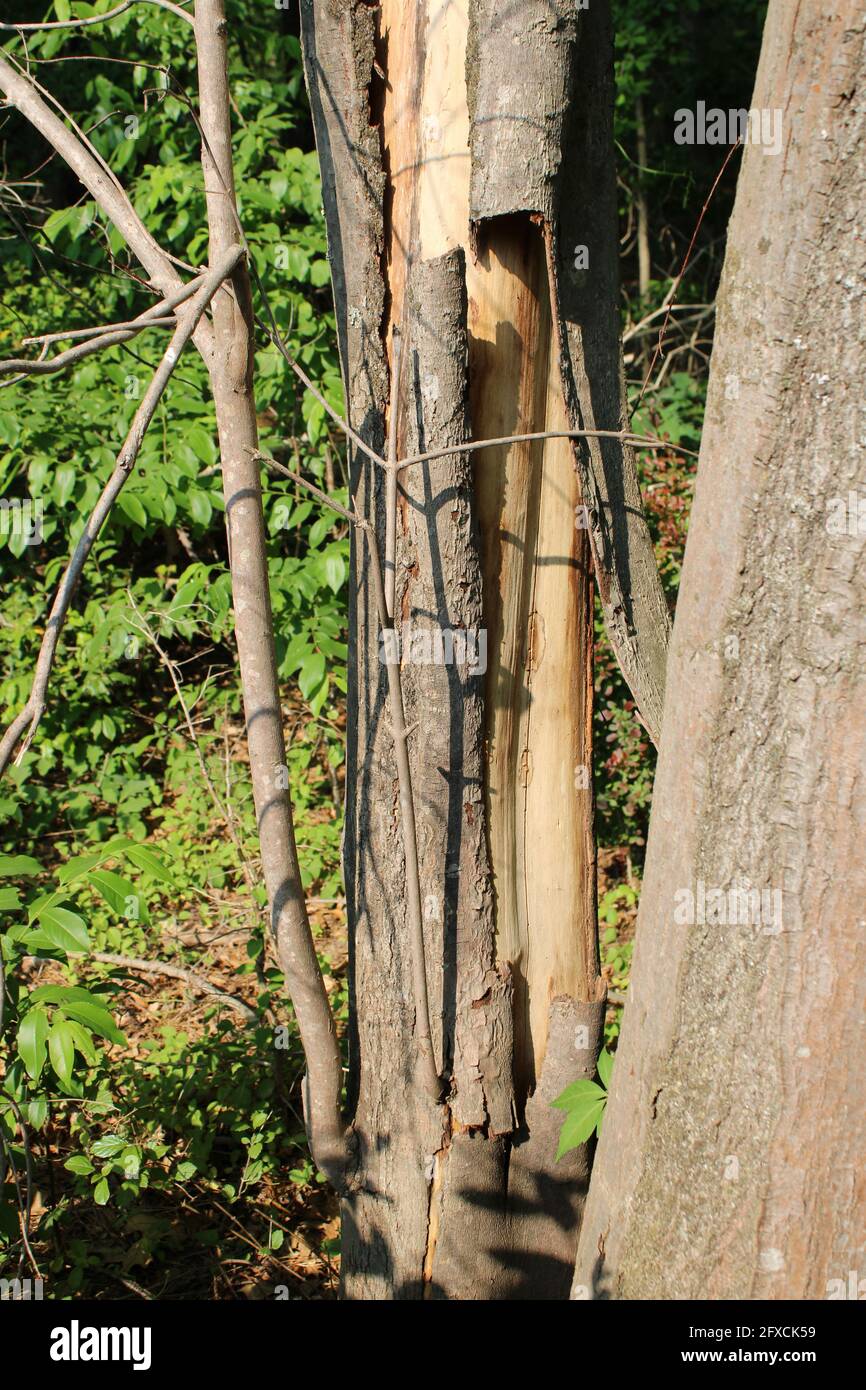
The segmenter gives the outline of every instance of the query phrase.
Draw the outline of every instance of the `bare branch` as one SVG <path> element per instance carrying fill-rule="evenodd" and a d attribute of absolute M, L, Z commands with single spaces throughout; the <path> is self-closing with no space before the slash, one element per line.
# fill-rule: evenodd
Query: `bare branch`
<path fill-rule="evenodd" d="M 150 316 L 164 313 L 166 303 L 162 302 L 149 308 L 137 319 L 73 330 L 62 331 L 30 336 L 22 339 L 22 346 L 41 344 L 49 346 L 57 342 L 88 339 L 101 336 L 105 334 L 131 330 L 137 331 L 141 328 L 154 325 L 176 327 L 176 322 L 173 316 L 157 317 Z M 190 294 L 194 292 L 195 282 L 191 282 Z M 0 363 L 0 370 L 6 364 Z"/>
<path fill-rule="evenodd" d="M 655 436 L 638 435 L 628 431 L 598 430 L 568 430 L 535 432 L 469 442 L 462 445 L 453 445 L 400 459 L 394 466 L 398 470 L 434 459 L 451 455 L 525 442 L 530 442 L 561 438 L 575 439 L 586 438 L 607 438 L 639 448 L 670 450 L 682 453 L 693 453 Z M 389 467 L 386 461 L 383 466 Z"/>
<path fill-rule="evenodd" d="M 77 347 L 68 349 L 52 358 L 26 359 L 12 359 L 0 362 L 0 376 L 13 372 L 21 373 L 19 378 L 29 375 L 40 375 L 62 370 L 94 352 L 128 340 L 147 328 L 158 326 L 177 326 L 171 312 L 195 294 L 202 284 L 204 277 L 204 272 L 172 295 L 149 307 L 133 320 L 114 324 L 51 333 L 23 339 L 24 344 L 41 343 L 44 351 L 51 343 L 77 338 L 89 339 Z"/>
<path fill-rule="evenodd" d="M 272 932 L 295 1012 L 307 1062 L 304 1096 L 305 1119 L 314 1160 L 338 1188 L 345 1186 L 348 1151 L 346 1128 L 341 1113 L 342 1063 L 335 1023 L 313 941 L 296 848 L 275 652 L 260 471 L 254 457 L 258 444 L 253 385 L 254 319 L 248 269 L 239 265 L 233 279 L 234 297 L 219 295 L 212 306 L 215 349 L 209 368 L 217 418 L 228 531 L 235 625 L 253 790 Z M 196 0 L 195 21 L 203 169 L 212 260 L 245 244 L 235 202 L 224 0 Z"/>
<path fill-rule="evenodd" d="M 686 273 L 699 232 L 710 204 L 732 158 L 743 142 L 741 137 L 731 146 L 702 207 L 679 272 L 668 293 L 671 304 Z M 651 381 L 657 360 L 663 350 L 664 338 L 672 310 L 669 303 L 667 313 L 661 327 L 655 351 L 650 363 L 642 388 L 634 409 L 638 409 Z"/>
<path fill-rule="evenodd" d="M 123 188 L 87 147 L 83 139 L 70 130 L 41 97 L 33 81 L 0 56 L 0 88 L 11 105 L 15 106 L 66 162 L 105 214 L 123 236 L 131 250 L 145 268 L 153 285 L 167 298 L 183 288 L 183 283 L 169 256 L 159 245 L 138 216 Z M 200 321 L 193 337 L 207 360 L 213 349 L 213 334 L 207 321 Z"/>
<path fill-rule="evenodd" d="M 138 322 L 135 326 L 129 324 L 93 338 L 50 358 L 41 357 L 37 359 L 10 359 L 0 362 L 0 377 L 16 372 L 18 380 L 28 376 L 53 374 L 75 364 L 95 352 L 129 340 L 147 328 L 175 326 L 175 319 L 171 317 L 151 317 Z M 57 338 L 70 336 L 57 334 Z"/>
<path fill-rule="evenodd" d="M 189 25 L 193 25 L 192 16 L 170 0 L 124 0 L 117 7 L 102 14 L 85 18 L 62 21 L 38 22 L 14 24 L 0 22 L 0 29 L 14 31 L 37 31 L 81 28 L 105 22 L 124 13 L 137 3 L 150 4 L 170 12 L 181 18 Z"/>
<path fill-rule="evenodd" d="M 14 751 L 27 729 L 27 736 L 17 759 L 19 764 L 30 744 L 45 708 L 46 693 L 61 630 L 88 556 L 113 505 L 133 469 L 144 435 L 181 353 L 195 330 L 210 300 L 243 254 L 241 247 L 233 247 L 205 278 L 182 321 L 178 326 L 137 411 L 112 473 L 82 533 L 59 586 L 43 637 L 30 695 L 24 708 L 13 721 L 0 742 L 0 777 L 5 772 Z"/>
<path fill-rule="evenodd" d="M 129 957 L 106 952 L 90 951 L 89 957 L 100 962 L 140 973 L 161 975 L 183 981 L 198 991 L 217 998 L 242 1015 L 251 1023 L 258 1023 L 258 1015 L 240 998 L 218 988 L 203 977 L 190 969 L 173 965 L 163 961 Z"/>

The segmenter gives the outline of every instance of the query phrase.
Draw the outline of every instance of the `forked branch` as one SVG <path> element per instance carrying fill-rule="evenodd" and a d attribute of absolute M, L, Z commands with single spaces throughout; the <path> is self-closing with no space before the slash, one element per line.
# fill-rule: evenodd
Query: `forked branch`
<path fill-rule="evenodd" d="M 177 362 L 217 289 L 231 273 L 243 252 L 237 246 L 224 256 L 219 264 L 206 275 L 183 320 L 178 326 L 137 410 L 112 472 L 85 526 L 62 578 L 45 629 L 29 698 L 0 741 L 0 777 L 4 773 L 22 737 L 27 735 L 16 760 L 20 762 L 29 747 L 45 708 L 47 690 L 61 631 L 89 554 L 116 500 L 133 470 L 146 431 Z"/>

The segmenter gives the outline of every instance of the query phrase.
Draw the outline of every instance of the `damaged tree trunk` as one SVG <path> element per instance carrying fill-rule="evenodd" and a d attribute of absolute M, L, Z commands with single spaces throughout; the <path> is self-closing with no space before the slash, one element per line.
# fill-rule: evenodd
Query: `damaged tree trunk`
<path fill-rule="evenodd" d="M 774 157 L 754 143 L 745 150 L 723 276 L 700 462 L 669 665 L 669 696 L 654 796 L 630 994 L 580 1242 L 574 1297 L 636 1299 L 843 1299 L 866 1267 L 863 1044 L 864 992 L 863 930 L 866 719 L 862 400 L 864 245 L 863 235 L 866 39 L 862 6 L 845 0 L 830 7 L 771 0 L 753 105 L 783 119 L 782 149 Z"/>
<path fill-rule="evenodd" d="M 455 454 L 400 470 L 394 598 L 413 779 L 434 1052 L 445 1083 L 440 1103 L 420 1083 L 401 825 L 384 667 L 365 549 L 355 540 L 352 562 L 345 865 L 351 960 L 350 1183 L 344 1202 L 343 1287 L 351 1298 L 566 1297 L 588 1173 L 586 1148 L 555 1162 L 560 1117 L 549 1104 L 568 1082 L 594 1075 L 605 1013 L 597 950 L 591 751 L 593 560 L 612 635 L 649 727 L 660 723 L 668 625 L 631 456 L 619 443 L 556 439 Z M 383 0 L 382 5 L 301 0 L 304 56 L 320 158 L 348 413 L 353 428 L 381 455 L 389 435 L 394 331 L 401 341 L 395 430 L 398 457 L 517 433 L 624 428 L 625 420 L 619 337 L 610 32 L 603 6 L 578 14 L 565 0 L 506 5 L 480 0 Z M 385 546 L 387 491 L 383 472 L 357 451 L 351 459 L 351 491 Z"/>

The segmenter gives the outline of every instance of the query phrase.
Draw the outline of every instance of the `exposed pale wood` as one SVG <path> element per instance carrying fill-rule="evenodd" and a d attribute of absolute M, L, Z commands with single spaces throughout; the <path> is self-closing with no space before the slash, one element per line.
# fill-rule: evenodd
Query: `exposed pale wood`
<path fill-rule="evenodd" d="M 414 785 L 431 1011 L 441 1014 L 441 1053 L 452 1084 L 445 1107 L 429 1105 L 412 1078 L 413 1031 L 402 852 L 390 736 L 383 724 L 384 688 L 362 555 L 353 555 L 356 631 L 352 634 L 346 860 L 356 1027 L 349 1089 L 357 1154 L 355 1187 L 345 1203 L 344 1284 L 349 1297 L 544 1296 L 567 1291 L 587 1156 L 552 1172 L 556 1144 L 546 1089 L 534 1108 L 535 1149 L 526 1130 L 526 1101 L 540 1078 L 554 996 L 592 1015 L 582 1053 L 557 1047 L 545 1084 L 593 1072 L 601 1018 L 595 941 L 591 796 L 574 769 L 589 762 L 592 598 L 585 533 L 574 527 L 579 488 L 568 443 L 530 441 L 471 457 L 456 453 L 404 471 L 399 480 L 395 618 L 425 628 L 487 627 L 489 677 L 405 660 L 403 675 Z M 568 426 L 554 340 L 543 230 L 524 216 L 493 224 L 475 238 L 470 225 L 469 99 L 466 86 L 467 0 L 384 0 L 375 33 L 369 6 L 303 0 L 305 58 L 317 131 L 351 423 L 381 452 L 390 391 L 386 349 L 395 326 L 405 347 L 397 445 L 401 456 L 466 439 Z M 360 505 L 386 534 L 385 481 L 356 453 L 351 483 Z M 542 1233 L 518 1193 L 571 1177 L 566 1205 Z M 515 1210 L 508 1209 L 509 1163 L 515 1138 Z M 512 1097 L 512 1046 L 517 1054 L 517 1093 Z"/>
<path fill-rule="evenodd" d="M 624 429 L 627 419 L 618 315 L 619 272 L 615 168 L 613 153 L 613 81 L 609 6 L 596 4 L 578 11 L 570 0 L 524 0 L 518 5 L 500 5 L 497 0 L 469 0 L 470 147 L 472 156 L 470 215 L 479 237 L 499 219 L 520 214 L 540 220 L 545 230 L 559 359 L 568 416 L 573 429 Z M 585 439 L 574 441 L 574 457 L 591 523 L 589 530 L 601 602 L 610 641 L 651 737 L 657 743 L 662 715 L 670 622 L 643 510 L 633 449 L 613 440 Z M 588 251 L 588 268 L 575 261 L 578 247 Z"/>
<path fill-rule="evenodd" d="M 524 1099 L 542 1063 L 550 1000 L 558 994 L 593 999 L 596 964 L 591 779 L 576 772 L 591 767 L 591 590 L 587 535 L 576 524 L 580 493 L 567 441 L 548 441 L 480 452 L 475 467 L 485 558 L 486 610 L 488 625 L 488 783 L 491 850 L 497 897 L 497 950 L 515 970 L 515 1067 Z M 479 239 L 478 260 L 472 279 L 472 409 L 474 433 L 484 437 L 558 426 L 565 413 L 553 349 L 544 247 L 540 230 L 524 217 L 494 221 Z"/>

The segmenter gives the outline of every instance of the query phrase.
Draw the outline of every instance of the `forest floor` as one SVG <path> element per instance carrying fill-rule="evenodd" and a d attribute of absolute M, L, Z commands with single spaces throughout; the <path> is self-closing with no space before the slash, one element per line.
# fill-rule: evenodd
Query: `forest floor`
<path fill-rule="evenodd" d="M 64 1163 L 79 1147 L 65 1124 L 49 1124 L 34 1142 L 35 1189 L 32 1224 L 49 1208 L 63 1213 L 63 1223 L 41 1222 L 33 1253 L 41 1264 L 61 1255 L 65 1266 L 86 1249 L 82 1291 L 92 1297 L 114 1299 L 327 1299 L 336 1297 L 339 1274 L 339 1216 L 337 1199 L 327 1187 L 302 1179 L 292 1147 L 285 1152 L 282 1163 L 228 1201 L 217 1182 L 199 1177 L 140 1193 L 140 1199 L 125 1209 L 76 1199 Z M 189 982 L 160 975 L 128 971 L 115 1003 L 117 1021 L 127 1039 L 126 1059 L 129 1067 L 146 1066 L 151 1049 L 165 1036 L 183 1039 L 191 1064 L 212 1037 L 213 999 Z M 176 929 L 174 945 L 209 984 L 255 1008 L 258 987 L 256 976 L 246 971 L 248 933 L 245 928 L 203 930 L 187 923 Z M 311 910 L 319 953 L 330 965 L 325 981 L 338 1006 L 348 966 L 344 904 L 313 903 Z M 629 880 L 630 866 L 626 849 L 602 849 L 599 855 L 599 898 Z M 286 1095 L 295 1130 L 301 1129 L 298 1067 L 294 1056 Z M 28 984 L 60 982 L 64 976 L 59 966 L 35 962 Z M 634 910 L 618 913 L 617 944 L 624 947 L 633 937 Z M 243 909 L 243 902 L 227 893 L 219 916 L 224 922 Z M 621 1008 L 613 1005 L 608 1012 L 608 1026 L 617 1024 Z M 165 924 L 160 935 L 162 957 L 168 945 Z M 611 984 L 615 967 L 607 963 L 602 970 Z M 274 1232 L 283 1232 L 276 1250 Z M 243 1027 L 237 1012 L 228 1015 Z"/>

